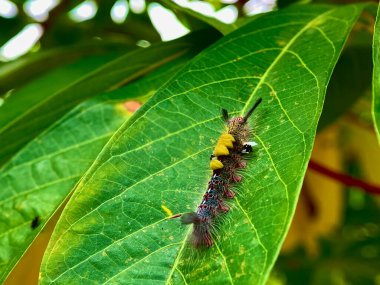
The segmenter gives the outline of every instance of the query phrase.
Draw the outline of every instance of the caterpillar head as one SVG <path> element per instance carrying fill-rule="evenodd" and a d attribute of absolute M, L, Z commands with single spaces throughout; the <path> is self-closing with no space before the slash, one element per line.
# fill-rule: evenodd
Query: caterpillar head
<path fill-rule="evenodd" d="M 242 134 L 242 137 L 246 137 L 249 133 L 249 128 L 246 124 L 249 118 L 252 114 L 253 112 L 262 101 L 262 98 L 259 98 L 249 111 L 247 113 L 245 116 L 240 116 L 229 119 L 228 120 L 228 115 L 227 111 L 223 109 L 222 114 L 228 125 L 229 133 L 233 135 L 234 137 L 237 135 Z"/>

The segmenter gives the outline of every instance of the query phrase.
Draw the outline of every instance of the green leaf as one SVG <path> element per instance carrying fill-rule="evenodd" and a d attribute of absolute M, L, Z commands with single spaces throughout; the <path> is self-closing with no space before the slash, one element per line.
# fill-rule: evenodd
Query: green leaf
<path fill-rule="evenodd" d="M 126 101 L 132 99 L 143 101 L 149 97 L 183 65 L 188 60 L 192 57 L 193 53 L 189 52 L 162 67 L 136 82 L 111 92 L 82 103 L 70 112 L 23 148 L 0 172 L 0 184 L 2 188 L 0 195 L 0 212 L 5 214 L 0 219 L 0 284 L 4 280 L 45 224 L 62 203 L 78 181 L 92 163 L 110 137 L 131 115 L 122 104 Z M 42 225 L 35 229 L 31 228 L 32 221 L 37 217 Z"/>
<path fill-rule="evenodd" d="M 41 284 L 52 283 L 69 284 L 84 280 L 88 283 L 121 284 L 264 284 L 277 256 L 291 220 L 309 159 L 328 80 L 350 30 L 361 10 L 361 6 L 350 5 L 337 8 L 328 6 L 297 6 L 264 15 L 225 37 L 196 57 L 186 68 L 170 81 L 111 138 L 94 164 L 81 181 L 75 193 L 62 214 L 45 255 L 41 269 Z M 220 116 L 220 108 L 225 108 L 235 115 L 245 113 L 260 96 L 264 100 L 249 122 L 254 128 L 253 138 L 259 145 L 253 158 L 249 161 L 236 197 L 231 201 L 232 207 L 216 234 L 215 245 L 207 250 L 195 250 L 187 243 L 192 227 L 181 226 L 179 219 L 169 219 L 162 206 L 169 208 L 174 214 L 195 211 L 204 194 L 211 172 L 208 168 L 209 157 L 217 139 L 224 130 Z"/>
<path fill-rule="evenodd" d="M 19 149 L 29 141 L 40 133 L 72 108 L 84 100 L 105 91 L 114 89 L 153 70 L 163 64 L 181 55 L 190 49 L 194 50 L 201 49 L 206 46 L 216 38 L 215 33 L 211 33 L 207 38 L 199 34 L 186 37 L 176 41 L 154 45 L 146 49 L 142 49 L 129 53 L 106 64 L 74 80 L 61 85 L 51 83 L 56 81 L 50 77 L 41 79 L 45 86 L 51 86 L 47 91 L 35 89 L 35 85 L 31 84 L 9 97 L 1 108 L 2 112 L 2 116 L 0 116 L 0 163 L 4 163 L 8 159 Z"/>
<path fill-rule="evenodd" d="M 374 63 L 373 71 L 373 75 L 372 88 L 373 96 L 372 113 L 374 122 L 375 130 L 380 143 L 380 15 L 380 7 L 379 5 L 376 20 L 374 33 L 373 48 L 373 65 Z"/>
<path fill-rule="evenodd" d="M 63 65 L 67 65 L 81 57 L 97 54 L 102 54 L 106 52 L 109 54 L 113 50 L 119 52 L 113 56 L 109 56 L 108 60 L 114 59 L 116 55 L 120 55 L 122 50 L 125 53 L 133 49 L 130 47 L 126 47 L 125 44 L 105 42 L 105 43 L 97 41 L 93 42 L 69 47 L 58 48 L 46 51 L 30 54 L 11 62 L 0 65 L 0 94 L 14 88 L 19 88 L 30 80 L 52 69 Z M 90 68 L 87 72 L 98 66 L 91 66 L 92 62 L 87 59 Z M 62 74 L 59 78 L 66 79 Z M 79 77 L 80 74 L 78 74 L 75 78 Z"/>
<path fill-rule="evenodd" d="M 159 0 L 158 2 L 162 3 L 164 5 L 170 9 L 182 12 L 211 26 L 218 30 L 223 34 L 227 34 L 231 32 L 237 28 L 238 26 L 234 24 L 226 24 L 220 21 L 215 18 L 207 16 L 191 9 L 181 6 L 170 0 Z"/>
<path fill-rule="evenodd" d="M 355 46 L 345 50 L 339 60 L 333 74 L 327 90 L 327 93 L 322 114 L 318 126 L 318 131 L 319 131 L 331 124 L 348 111 L 356 101 L 360 97 L 370 92 L 371 86 L 371 75 L 372 69 L 371 58 L 372 54 L 369 44 L 365 47 Z"/>
<path fill-rule="evenodd" d="M 82 76 L 114 59 L 113 55 L 84 58 L 76 62 L 52 71 L 46 75 L 26 85 L 18 90 L 12 91 L 8 98 L 7 96 L 4 103 L 0 109 L 0 138 L 0 166 L 20 148 L 30 140 L 38 133 L 42 131 L 43 126 L 34 123 L 35 129 L 30 130 L 31 134 L 24 130 L 25 128 L 18 120 L 22 121 L 30 109 L 31 115 L 35 114 L 36 118 L 43 117 L 38 104 L 44 100 L 54 96 L 56 92 L 63 90 Z M 13 134 L 19 127 L 21 130 Z"/>
<path fill-rule="evenodd" d="M 320 131 L 337 120 L 341 116 L 348 113 L 349 110 L 359 98 L 370 94 L 372 81 L 371 79 L 372 65 L 372 55 L 371 44 L 373 40 L 373 32 L 371 32 L 373 23 L 370 15 L 375 16 L 377 8 L 371 3 L 366 6 L 362 17 L 360 17 L 356 24 L 356 28 L 354 28 L 335 68 L 328 86 L 326 98 L 320 120 L 318 126 L 318 131 Z"/>

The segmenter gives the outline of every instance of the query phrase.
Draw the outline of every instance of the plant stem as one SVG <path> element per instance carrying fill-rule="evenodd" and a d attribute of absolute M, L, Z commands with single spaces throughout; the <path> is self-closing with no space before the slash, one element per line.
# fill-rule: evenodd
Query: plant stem
<path fill-rule="evenodd" d="M 374 194 L 380 195 L 380 186 L 366 182 L 357 178 L 332 170 L 310 159 L 308 167 L 311 170 L 315 171 L 342 183 L 348 186 L 353 186 L 361 188 L 364 191 L 369 193 Z"/>

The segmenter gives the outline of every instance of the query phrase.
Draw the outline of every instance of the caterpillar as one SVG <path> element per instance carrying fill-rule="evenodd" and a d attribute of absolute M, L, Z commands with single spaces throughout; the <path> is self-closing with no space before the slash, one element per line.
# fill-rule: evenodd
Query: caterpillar
<path fill-rule="evenodd" d="M 225 204 L 224 200 L 234 198 L 235 194 L 231 189 L 232 184 L 236 183 L 241 181 L 242 177 L 238 174 L 238 170 L 246 167 L 246 161 L 243 157 L 252 152 L 253 147 L 256 143 L 249 141 L 251 134 L 251 129 L 247 123 L 248 119 L 263 99 L 259 98 L 245 116 L 239 116 L 230 119 L 227 110 L 222 109 L 222 117 L 226 124 L 227 130 L 220 137 L 210 158 L 210 168 L 212 171 L 212 176 L 208 184 L 207 190 L 196 212 L 187 213 L 181 216 L 181 220 L 182 224 L 193 224 L 192 240 L 194 247 L 211 247 L 213 244 L 212 235 L 213 223 L 216 217 L 220 213 L 225 213 L 229 211 L 229 207 Z"/>

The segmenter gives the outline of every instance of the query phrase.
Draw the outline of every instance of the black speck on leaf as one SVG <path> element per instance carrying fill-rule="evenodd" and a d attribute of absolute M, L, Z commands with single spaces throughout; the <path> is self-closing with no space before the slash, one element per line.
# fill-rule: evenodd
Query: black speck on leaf
<path fill-rule="evenodd" d="M 37 216 L 32 220 L 31 224 L 31 228 L 33 229 L 37 228 L 40 224 L 40 218 L 41 217 Z"/>

